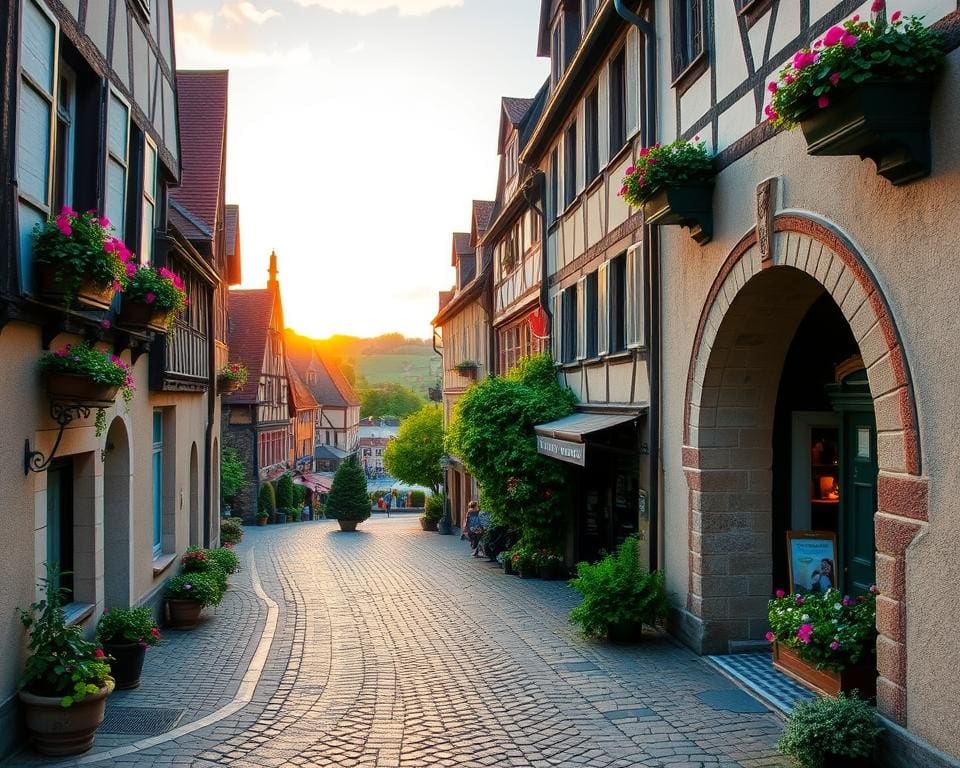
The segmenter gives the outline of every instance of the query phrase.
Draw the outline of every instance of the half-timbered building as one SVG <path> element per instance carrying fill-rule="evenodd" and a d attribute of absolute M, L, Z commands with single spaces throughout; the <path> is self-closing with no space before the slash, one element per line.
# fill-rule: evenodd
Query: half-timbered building
<path fill-rule="evenodd" d="M 295 368 L 288 359 L 286 369 L 289 388 L 290 413 L 292 432 L 290 447 L 289 464 L 299 473 L 312 473 L 315 461 L 316 430 L 320 417 L 320 407 L 310 391 L 302 381 Z"/>
<path fill-rule="evenodd" d="M 253 519 L 257 511 L 257 498 L 261 484 L 275 480 L 292 469 L 290 458 L 292 434 L 282 306 L 278 274 L 276 252 L 270 255 L 269 277 L 266 289 L 230 290 L 229 343 L 232 357 L 246 366 L 249 376 L 244 387 L 223 397 L 223 444 L 237 450 L 248 471 L 248 482 L 235 500 L 234 509 L 246 519 Z"/>
<path fill-rule="evenodd" d="M 551 318 L 552 351 L 561 380 L 575 392 L 580 402 L 576 415 L 536 428 L 540 452 L 580 467 L 572 472 L 576 502 L 572 553 L 579 559 L 591 559 L 633 533 L 641 535 L 645 560 L 656 563 L 655 533 L 647 513 L 652 486 L 646 452 L 651 430 L 646 416 L 650 399 L 650 374 L 646 327 L 642 219 L 617 196 L 625 169 L 631 163 L 640 128 L 639 65 L 642 47 L 639 31 L 616 15 L 612 3 L 542 1 L 537 53 L 552 62 L 546 102 L 518 158 L 522 167 L 538 171 L 545 199 L 543 241 L 546 252 L 544 277 Z"/>

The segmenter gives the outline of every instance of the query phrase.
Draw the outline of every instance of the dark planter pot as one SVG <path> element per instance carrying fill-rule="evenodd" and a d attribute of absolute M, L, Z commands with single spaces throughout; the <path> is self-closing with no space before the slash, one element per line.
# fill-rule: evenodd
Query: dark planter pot
<path fill-rule="evenodd" d="M 519 574 L 522 579 L 534 579 L 539 577 L 539 570 L 537 566 L 527 565 L 521 564 L 519 568 Z"/>
<path fill-rule="evenodd" d="M 173 311 L 169 309 L 162 309 L 150 304 L 132 300 L 124 299 L 117 322 L 120 326 L 137 330 L 167 333 L 167 324 Z"/>
<path fill-rule="evenodd" d="M 835 99 L 828 108 L 811 111 L 799 122 L 808 146 L 808 154 L 816 156 L 833 156 L 852 155 L 871 159 L 876 163 L 877 173 L 896 185 L 902 185 L 929 175 L 931 165 L 930 132 L 931 82 L 887 81 L 865 82 Z"/>
<path fill-rule="evenodd" d="M 340 519 L 342 520 L 338 520 L 339 526 L 341 531 L 348 532 L 353 532 L 357 530 L 357 526 L 360 521 L 352 520 L 344 520 Z"/>
<path fill-rule="evenodd" d="M 704 245 L 712 238 L 713 222 L 712 203 L 714 184 L 712 180 L 707 182 L 670 185 L 663 187 L 642 203 L 642 209 L 645 223 L 656 226 L 671 225 L 679 225 L 689 228 L 691 237 L 700 245 Z"/>
<path fill-rule="evenodd" d="M 638 622 L 619 622 L 621 623 L 611 624 L 608 628 L 607 637 L 611 642 L 621 644 L 631 644 L 640 642 L 643 636 L 642 629 L 642 623 Z"/>
<path fill-rule="evenodd" d="M 776 669 L 823 695 L 834 697 L 841 691 L 847 693 L 855 689 L 859 691 L 861 698 L 873 699 L 876 694 L 876 679 L 877 675 L 875 659 L 870 655 L 869 660 L 847 668 L 839 673 L 825 669 L 821 670 L 801 659 L 793 648 L 774 642 L 773 655 L 773 664 Z"/>
<path fill-rule="evenodd" d="M 116 684 L 116 689 L 121 690 L 133 689 L 139 686 L 142 669 L 147 649 L 138 643 L 125 643 L 123 644 L 104 644 L 104 650 L 115 660 L 110 662 L 111 672 Z"/>
<path fill-rule="evenodd" d="M 543 564 L 538 567 L 539 571 L 539 577 L 544 580 L 556 580 L 561 578 L 562 567 L 555 564 Z"/>
<path fill-rule="evenodd" d="M 287 517 L 286 513 L 277 512 L 275 516 L 275 521 L 274 519 L 275 524 L 285 524 L 287 521 Z"/>
<path fill-rule="evenodd" d="M 82 280 L 73 299 L 74 303 L 83 308 L 102 310 L 110 309 L 115 292 L 112 286 L 102 287 L 89 280 Z M 66 296 L 62 286 L 56 282 L 57 267 L 44 263 L 37 263 L 37 282 L 39 291 L 43 298 L 58 303 L 66 304 Z"/>
<path fill-rule="evenodd" d="M 86 752 L 93 746 L 96 730 L 103 721 L 107 696 L 114 690 L 114 683 L 109 680 L 107 685 L 96 694 L 86 697 L 81 701 L 68 707 L 61 706 L 59 697 L 41 696 L 22 690 L 19 695 L 23 710 L 25 723 L 33 748 L 44 755 L 57 756 L 77 755 Z"/>
<path fill-rule="evenodd" d="M 48 394 L 51 400 L 76 403 L 96 407 L 108 407 L 114 404 L 119 388 L 115 386 L 100 384 L 86 377 L 77 375 L 60 373 L 49 373 L 45 375 Z"/>
<path fill-rule="evenodd" d="M 478 372 L 478 368 L 475 366 L 469 366 L 461 368 L 459 367 L 456 368 L 459 374 L 467 379 L 475 381 L 477 377 Z"/>
<path fill-rule="evenodd" d="M 171 599 L 166 599 L 168 611 L 168 624 L 172 629 L 181 630 L 187 630 L 194 629 L 198 622 L 203 606 L 199 601 L 195 600 Z"/>
<path fill-rule="evenodd" d="M 423 531 L 438 531 L 438 522 L 433 520 L 429 520 L 422 518 L 420 518 L 421 527 Z"/>
<path fill-rule="evenodd" d="M 503 561 L 503 567 L 505 575 L 513 575 L 513 566 L 512 561 L 509 557 L 505 557 Z"/>

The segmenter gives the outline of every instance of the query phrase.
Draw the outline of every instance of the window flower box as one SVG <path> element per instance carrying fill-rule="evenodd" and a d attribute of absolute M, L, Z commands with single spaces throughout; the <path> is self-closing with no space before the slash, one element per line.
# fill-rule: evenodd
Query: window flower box
<path fill-rule="evenodd" d="M 473 380 L 476 380 L 478 372 L 479 366 L 477 362 L 471 360 L 467 360 L 457 363 L 454 367 L 460 375 Z"/>
<path fill-rule="evenodd" d="M 217 381 L 217 387 L 221 394 L 229 394 L 240 390 L 246 385 L 248 377 L 248 370 L 243 363 L 229 363 L 218 370 Z"/>
<path fill-rule="evenodd" d="M 78 282 L 72 292 L 62 283 L 57 279 L 58 271 L 56 267 L 47 263 L 37 263 L 37 282 L 39 292 L 42 298 L 56 304 L 72 305 L 74 302 L 82 308 L 97 310 L 109 310 L 116 292 L 113 284 L 100 285 L 90 278 L 83 279 Z"/>
<path fill-rule="evenodd" d="M 857 689 L 863 698 L 873 698 L 876 694 L 876 664 L 872 656 L 839 672 L 828 669 L 817 669 L 814 665 L 802 660 L 796 650 L 775 641 L 773 648 L 773 667 L 822 695 L 834 697 L 841 692 L 848 693 Z"/>
<path fill-rule="evenodd" d="M 707 243 L 712 237 L 713 221 L 712 212 L 713 182 L 688 184 L 672 184 L 664 186 L 641 204 L 645 222 L 653 226 L 676 225 L 687 227 L 690 231 L 690 236 L 700 245 Z"/>
<path fill-rule="evenodd" d="M 122 326 L 168 334 L 172 330 L 174 321 L 189 305 L 183 281 L 178 275 L 163 267 L 156 269 L 142 265 L 141 267 L 128 269 L 129 283 L 124 293 L 124 300 L 118 322 Z"/>
<path fill-rule="evenodd" d="M 173 310 L 163 308 L 124 298 L 121 312 L 117 320 L 117 324 L 122 327 L 145 331 L 150 331 L 158 333 L 166 333 L 173 319 Z"/>
<path fill-rule="evenodd" d="M 82 374 L 49 372 L 45 374 L 47 391 L 51 400 L 62 402 L 69 402 L 94 407 L 108 407 L 114 404 L 120 385 L 97 382 Z"/>

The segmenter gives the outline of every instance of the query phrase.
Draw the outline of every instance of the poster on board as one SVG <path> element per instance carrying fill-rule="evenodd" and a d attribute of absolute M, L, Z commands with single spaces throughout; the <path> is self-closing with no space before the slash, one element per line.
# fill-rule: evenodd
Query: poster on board
<path fill-rule="evenodd" d="M 836 534 L 829 531 L 787 531 L 787 547 L 789 574 L 792 593 L 804 594 L 821 593 L 832 587 L 838 587 Z"/>

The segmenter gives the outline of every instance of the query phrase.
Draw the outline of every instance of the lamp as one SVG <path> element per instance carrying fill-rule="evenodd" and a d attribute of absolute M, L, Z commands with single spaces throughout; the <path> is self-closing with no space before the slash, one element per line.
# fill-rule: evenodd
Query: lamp
<path fill-rule="evenodd" d="M 440 465 L 443 471 L 444 501 L 444 507 L 443 514 L 438 527 L 438 532 L 443 535 L 453 535 L 453 530 L 452 517 L 450 505 L 448 477 L 448 472 L 451 462 L 449 455 L 443 454 L 440 460 Z"/>

